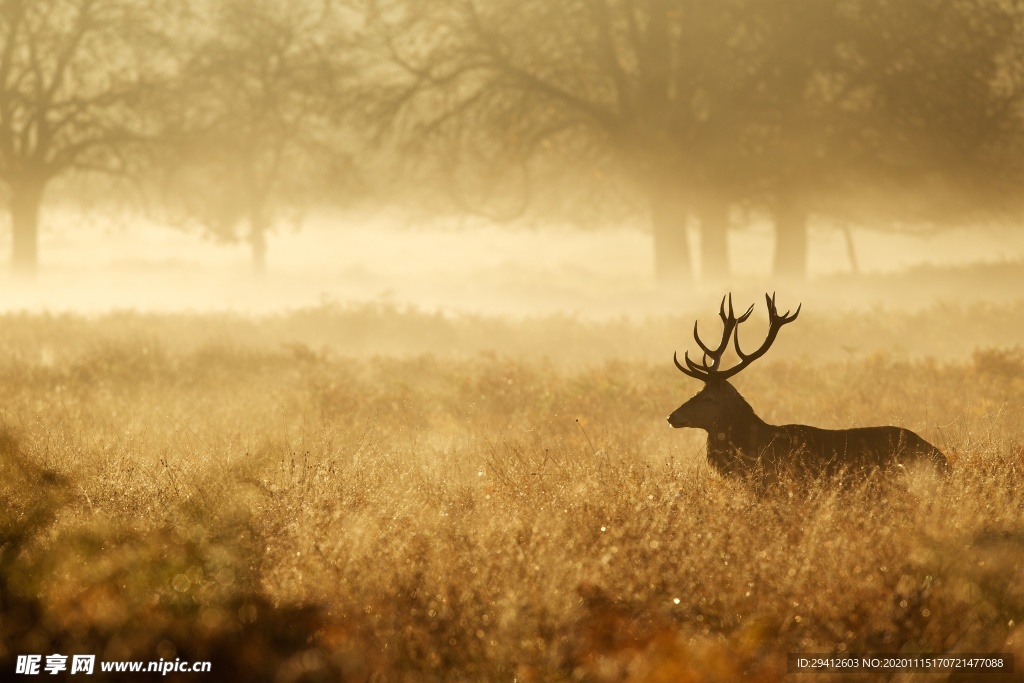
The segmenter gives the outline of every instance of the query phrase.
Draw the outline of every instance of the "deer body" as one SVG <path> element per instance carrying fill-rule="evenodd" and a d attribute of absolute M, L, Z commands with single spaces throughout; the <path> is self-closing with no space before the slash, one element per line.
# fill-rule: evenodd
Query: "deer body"
<path fill-rule="evenodd" d="M 694 335 L 704 352 L 704 364 L 697 364 L 684 355 L 685 367 L 676 359 L 676 366 L 686 374 L 705 383 L 704 388 L 670 415 L 668 421 L 675 428 L 697 428 L 708 432 L 707 456 L 710 463 L 720 474 L 757 480 L 766 485 L 776 482 L 784 475 L 806 480 L 843 473 L 856 476 L 876 471 L 923 462 L 943 472 L 947 466 L 946 456 L 911 430 L 893 426 L 830 430 L 803 425 L 770 425 L 760 418 L 727 379 L 767 351 L 781 326 L 796 319 L 798 314 L 778 316 L 772 297 L 768 298 L 770 329 L 767 340 L 757 352 L 747 355 L 735 344 L 741 363 L 727 371 L 719 368 L 721 357 L 738 325 L 749 316 L 753 307 L 738 319 L 733 315 L 731 297 L 728 315 L 723 301 L 721 315 L 724 325 L 723 340 L 717 349 L 710 348 L 700 340 L 695 327 Z"/>

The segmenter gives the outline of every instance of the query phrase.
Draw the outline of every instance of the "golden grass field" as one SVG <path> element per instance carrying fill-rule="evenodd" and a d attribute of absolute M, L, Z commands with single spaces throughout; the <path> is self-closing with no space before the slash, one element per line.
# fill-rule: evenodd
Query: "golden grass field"
<path fill-rule="evenodd" d="M 669 429 L 664 417 L 700 387 L 673 369 L 670 354 L 691 342 L 692 317 L 594 323 L 563 317 L 521 320 L 434 316 L 386 307 L 326 307 L 258 320 L 227 316 L 110 314 L 94 317 L 7 314 L 0 322 L 0 677 L 9 676 L 18 653 L 91 653 L 110 660 L 210 659 L 214 673 L 168 676 L 166 680 L 337 681 L 780 681 L 790 652 L 1016 653 L 1018 672 L 1024 661 L 1024 302 L 973 308 L 937 307 L 913 313 L 804 314 L 735 385 L 765 420 L 836 428 L 894 423 L 913 429 L 949 454 L 953 470 L 945 480 L 781 490 L 763 497 L 708 471 L 701 432 Z M 896 680 L 957 680 L 955 676 L 901 674 Z M 789 678 L 825 682 L 842 676 L 804 675 Z"/>

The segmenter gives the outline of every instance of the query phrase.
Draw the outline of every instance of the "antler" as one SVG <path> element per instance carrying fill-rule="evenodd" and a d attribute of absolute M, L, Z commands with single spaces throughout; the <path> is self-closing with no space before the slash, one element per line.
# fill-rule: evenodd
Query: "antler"
<path fill-rule="evenodd" d="M 694 325 L 694 338 L 703 352 L 702 364 L 698 365 L 688 357 L 688 352 L 683 353 L 686 367 L 680 364 L 675 353 L 673 359 L 675 364 L 684 374 L 706 382 L 713 373 L 717 373 L 722 356 L 737 325 L 749 317 L 754 307 L 753 304 L 739 319 L 735 315 L 732 302 L 731 293 L 723 297 L 719 315 L 723 322 L 723 332 L 721 341 L 718 347 L 713 349 L 703 342 L 699 336 L 698 329 L 698 321 Z M 729 304 L 727 315 L 725 305 L 727 299 Z M 708 357 L 712 358 L 712 364 L 708 365 Z"/>
<path fill-rule="evenodd" d="M 791 316 L 789 311 L 779 316 L 776 306 L 774 293 L 766 296 L 770 326 L 768 334 L 761 347 L 751 354 L 745 354 L 741 349 L 738 337 L 738 324 L 747 320 L 753 309 L 753 304 L 739 319 L 734 315 L 731 294 L 723 298 L 719 314 L 723 322 L 723 334 L 719 347 L 712 349 L 699 338 L 696 321 L 694 327 L 694 338 L 703 352 L 702 363 L 698 364 L 688 358 L 688 352 L 684 352 L 685 368 L 678 360 L 676 353 L 673 357 L 674 364 L 682 373 L 706 383 L 712 379 L 723 380 L 732 377 L 766 352 L 770 348 L 782 326 L 796 319 L 802 307 L 802 303 Z M 734 347 L 741 361 L 737 365 L 725 370 L 720 370 L 721 358 L 728 345 L 730 337 L 733 337 Z M 728 315 L 725 308 L 726 298 L 729 303 Z M 707 364 L 710 356 L 711 364 Z"/>

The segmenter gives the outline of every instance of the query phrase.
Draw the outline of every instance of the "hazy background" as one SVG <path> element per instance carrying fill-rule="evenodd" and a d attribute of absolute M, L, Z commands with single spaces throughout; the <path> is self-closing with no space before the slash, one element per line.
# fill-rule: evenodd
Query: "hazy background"
<path fill-rule="evenodd" d="M 1024 277 L 1024 13 L 1018 4 L 991 1 L 695 2 L 688 0 L 577 0 L 566 2 L 359 0 L 193 0 L 170 8 L 126 0 L 6 0 L 0 8 L 0 258 L 11 265 L 0 278 L 0 310 L 101 312 L 114 309 L 276 312 L 328 302 L 411 305 L 423 311 L 523 316 L 559 313 L 601 318 L 702 310 L 729 288 L 751 293 L 772 288 L 821 308 L 883 305 L 909 308 L 1018 298 Z"/>
<path fill-rule="evenodd" d="M 48 260 L 31 282 L 3 274 L 3 311 L 101 312 L 116 310 L 276 313 L 325 303 L 410 305 L 423 312 L 523 316 L 563 313 L 595 319 L 688 313 L 702 302 L 704 315 L 713 313 L 721 291 L 738 286 L 756 295 L 757 286 L 778 287 L 768 276 L 772 236 L 770 224 L 731 237 L 730 246 L 736 275 L 730 284 L 711 282 L 669 288 L 657 286 L 652 274 L 650 236 L 638 228 L 583 231 L 566 225 L 535 230 L 490 225 L 465 230 L 437 225 L 410 227 L 383 218 L 333 217 L 309 220 L 302 230 L 284 230 L 270 238 L 268 272 L 254 276 L 246 246 L 218 244 L 144 220 L 128 225 L 112 220 L 74 222 L 74 216 L 54 213 L 52 227 L 44 227 L 40 242 Z M 974 230 L 960 228 L 925 237 L 857 232 L 863 275 L 853 276 L 840 236 L 823 235 L 811 241 L 811 291 L 796 283 L 782 283 L 780 290 L 794 297 L 811 297 L 820 310 L 879 305 L 913 309 L 927 307 L 939 301 L 965 303 L 1017 299 L 1023 283 L 1024 231 L 1008 229 Z M 897 297 L 888 288 L 894 282 L 914 286 Z"/>

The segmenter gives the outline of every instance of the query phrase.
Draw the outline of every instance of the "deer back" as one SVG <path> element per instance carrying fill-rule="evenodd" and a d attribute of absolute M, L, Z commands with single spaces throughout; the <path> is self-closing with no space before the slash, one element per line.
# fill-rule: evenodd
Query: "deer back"
<path fill-rule="evenodd" d="M 791 424 L 775 426 L 762 423 L 751 427 L 746 433 L 731 434 L 726 440 L 720 434 L 709 434 L 708 457 L 712 465 L 722 474 L 744 476 L 771 483 L 785 477 L 807 480 L 842 475 L 861 477 L 876 472 L 922 464 L 928 465 L 943 473 L 948 468 L 948 460 L 938 449 L 910 430 L 892 426 L 830 430 L 805 425 Z"/>

